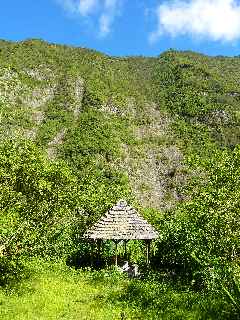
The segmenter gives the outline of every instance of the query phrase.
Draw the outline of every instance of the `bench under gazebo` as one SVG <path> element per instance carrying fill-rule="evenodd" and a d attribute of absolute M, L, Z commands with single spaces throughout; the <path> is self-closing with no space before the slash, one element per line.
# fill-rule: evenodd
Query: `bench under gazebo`
<path fill-rule="evenodd" d="M 84 238 L 91 240 L 97 241 L 99 248 L 102 240 L 113 240 L 116 246 L 115 251 L 115 262 L 116 266 L 118 265 L 117 248 L 119 242 L 124 240 L 125 246 L 125 252 L 126 250 L 126 243 L 130 240 L 144 240 L 147 247 L 146 260 L 149 264 L 149 259 L 150 245 L 152 240 L 158 238 L 158 232 L 143 218 L 140 215 L 134 208 L 128 205 L 126 201 L 121 200 L 114 206 L 103 216 L 84 234 Z"/>

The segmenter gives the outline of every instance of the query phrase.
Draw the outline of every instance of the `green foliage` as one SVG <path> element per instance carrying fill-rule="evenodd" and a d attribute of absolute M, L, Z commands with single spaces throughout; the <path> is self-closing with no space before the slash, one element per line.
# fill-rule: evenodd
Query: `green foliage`
<path fill-rule="evenodd" d="M 51 162 L 34 143 L 26 141 L 7 141 L 0 146 L 1 180 L 0 206 L 2 256 L 1 261 L 2 268 L 8 273 L 11 269 L 6 267 L 6 262 L 13 263 L 11 261 L 23 255 L 63 256 L 80 249 L 86 251 L 81 245 L 79 239 L 88 225 L 94 221 L 119 199 L 123 197 L 128 197 L 130 193 L 126 176 L 108 164 L 110 158 L 114 159 L 117 149 L 117 143 L 120 138 L 114 136 L 115 125 L 111 129 L 107 124 L 107 120 L 101 122 L 98 115 L 94 111 L 89 114 L 83 114 L 75 131 L 69 132 L 69 144 L 65 144 L 65 151 L 69 155 L 64 157 L 69 160 L 69 164 L 72 169 L 63 161 Z M 73 169 L 79 173 L 73 176 Z M 7 275 L 3 273 L 3 279 Z"/>
<path fill-rule="evenodd" d="M 68 253 L 73 244 L 71 237 L 75 226 L 80 221 L 74 215 L 74 209 L 77 205 L 77 197 L 78 193 L 76 181 L 68 167 L 61 162 L 55 163 L 50 163 L 36 146 L 29 142 L 20 142 L 7 141 L 0 146 L 0 160 L 1 164 L 0 179 L 1 188 L 0 197 L 1 206 L 0 216 L 1 250 L 0 265 L 7 273 L 12 271 L 14 273 L 15 268 L 7 267 L 7 261 L 11 264 L 18 264 L 16 259 L 24 255 L 51 255 L 51 256 Z M 8 275 L 1 273 L 2 280 Z"/>
<path fill-rule="evenodd" d="M 216 152 L 213 157 L 204 162 L 202 158 L 195 159 L 191 158 L 190 163 L 196 167 L 204 165 L 208 173 L 204 181 L 188 188 L 191 193 L 192 199 L 180 205 L 174 215 L 170 216 L 165 216 L 161 221 L 162 234 L 158 247 L 158 263 L 165 265 L 172 265 L 173 268 L 178 269 L 184 268 L 185 272 L 189 273 L 198 288 L 203 286 L 207 287 L 211 290 L 218 290 L 223 286 L 228 285 L 238 262 L 240 249 L 239 218 L 239 203 L 240 197 L 239 190 L 239 165 L 240 157 L 239 146 L 232 152 L 228 151 L 220 152 Z M 233 271 L 229 272 L 230 267 Z"/>
<path fill-rule="evenodd" d="M 23 264 L 23 258 L 31 256 L 56 257 L 67 257 L 77 253 L 82 256 L 89 251 L 89 246 L 80 239 L 84 231 L 118 200 L 123 197 L 134 203 L 138 202 L 131 189 L 136 181 L 132 170 L 141 172 L 144 159 L 154 168 L 148 178 L 153 182 L 154 192 L 163 192 L 167 203 L 167 197 L 177 199 L 178 207 L 160 212 L 154 208 L 144 208 L 145 217 L 158 228 L 160 236 L 158 242 L 153 248 L 156 253 L 153 263 L 158 270 L 171 269 L 187 281 L 186 293 L 155 282 L 132 282 L 123 285 L 126 295 L 115 293 L 116 301 L 123 299 L 131 306 L 127 315 L 131 318 L 174 319 L 187 315 L 188 319 L 223 317 L 233 319 L 239 307 L 239 278 L 236 272 L 239 261 L 239 191 L 240 143 L 239 108 L 240 95 L 238 82 L 240 69 L 240 58 L 209 57 L 191 52 L 168 51 L 155 58 L 137 57 L 115 58 L 90 50 L 50 44 L 36 38 L 17 43 L 0 41 L 0 103 L 1 139 L 7 141 L 0 143 L 0 283 L 5 285 L 19 281 L 28 273 Z M 160 154 L 172 146 L 179 150 L 179 155 L 170 154 L 166 160 L 175 167 L 169 171 Z M 194 306 L 200 295 L 188 290 L 209 289 L 207 298 L 202 296 L 204 308 L 190 307 L 189 302 Z M 110 283 L 126 281 L 104 271 L 103 274 L 95 274 L 99 285 L 109 279 L 115 279 Z M 130 242 L 132 261 L 141 261 L 143 247 Z M 152 188 L 143 172 L 139 192 L 147 198 Z M 46 155 L 45 148 L 55 150 L 58 158 L 50 162 Z M 114 315 L 125 317 L 120 306 L 115 314 L 111 305 L 107 311 L 110 319 Z M 112 255 L 112 245 L 106 245 L 105 257 Z M 95 318 L 102 316 L 106 310 L 102 309 Z M 113 293 L 110 288 L 103 301 Z M 25 141 L 23 137 L 31 137 L 32 142 Z M 87 304 L 87 313 L 94 304 Z M 171 309 L 165 307 L 170 299 Z M 91 284 L 84 283 L 91 292 Z M 43 303 L 44 289 L 39 304 Z"/>
<path fill-rule="evenodd" d="M 81 113 L 78 123 L 67 133 L 66 142 L 62 148 L 62 156 L 69 164 L 77 174 L 81 187 L 83 198 L 81 201 L 83 208 L 90 214 L 94 214 L 91 219 L 95 219 L 107 209 L 112 204 L 122 197 L 129 198 L 130 194 L 128 183 L 128 179 L 126 175 L 116 168 L 115 162 L 121 154 L 120 144 L 127 141 L 131 143 L 131 131 L 126 120 L 119 120 L 118 117 L 105 115 L 99 111 L 92 109 Z"/>
<path fill-rule="evenodd" d="M 238 85 L 235 79 L 236 75 L 239 71 L 239 60 L 223 58 L 212 58 L 189 52 L 183 52 L 169 51 L 160 56 L 153 74 L 154 83 L 157 84 L 158 91 L 155 93 L 161 107 L 171 112 L 174 116 L 178 115 L 182 119 L 188 122 L 190 126 L 202 123 L 205 127 L 205 131 L 209 131 L 215 141 L 224 146 L 236 146 L 239 142 L 239 135 L 238 133 L 239 121 L 234 118 L 234 112 L 239 110 L 238 91 Z M 231 130 L 227 129 L 231 124 Z"/>

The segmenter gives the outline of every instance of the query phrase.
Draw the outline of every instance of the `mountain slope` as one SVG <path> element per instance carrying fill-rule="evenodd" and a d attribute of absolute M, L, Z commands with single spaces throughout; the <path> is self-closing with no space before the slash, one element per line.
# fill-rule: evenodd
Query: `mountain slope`
<path fill-rule="evenodd" d="M 190 289 L 210 288 L 219 298 L 220 291 L 230 296 L 234 314 L 239 305 L 239 272 L 240 240 L 239 227 L 240 189 L 239 184 L 240 142 L 240 95 L 239 86 L 240 58 L 210 57 L 191 52 L 168 51 L 155 58 L 135 57 L 122 58 L 109 56 L 90 50 L 50 44 L 39 40 L 29 40 L 18 43 L 0 41 L 0 285 L 5 285 L 20 279 L 29 272 L 23 268 L 28 265 L 29 257 L 60 258 L 72 263 L 77 259 L 89 263 L 90 245 L 81 239 L 85 230 L 122 197 L 128 200 L 158 230 L 160 236 L 155 244 L 153 264 L 156 268 L 172 270 L 174 274 L 187 276 Z M 141 243 L 130 243 L 130 261 L 142 263 L 144 259 L 144 249 Z M 103 254 L 105 261 L 110 261 L 114 248 L 107 242 Z"/>
<path fill-rule="evenodd" d="M 240 97 L 239 84 L 240 58 L 209 57 L 194 53 L 169 51 L 156 58 L 134 57 L 125 58 L 111 57 L 90 50 L 57 45 L 33 39 L 18 43 L 12 43 L 4 41 L 0 42 L 0 94 L 1 116 L 1 137 L 25 138 L 30 139 L 47 151 L 49 159 L 64 158 L 78 172 L 87 171 L 86 163 L 92 163 L 89 167 L 90 171 L 120 171 L 127 176 L 134 195 L 144 206 L 167 210 L 172 208 L 177 201 L 185 199 L 180 189 L 195 172 L 188 172 L 184 163 L 186 158 L 193 153 L 208 157 L 213 148 L 232 148 L 239 143 L 240 135 L 239 122 L 240 116 L 239 101 Z"/>

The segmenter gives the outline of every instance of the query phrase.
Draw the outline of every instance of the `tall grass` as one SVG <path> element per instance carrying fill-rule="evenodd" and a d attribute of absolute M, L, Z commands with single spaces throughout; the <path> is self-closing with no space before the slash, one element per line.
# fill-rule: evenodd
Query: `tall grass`
<path fill-rule="evenodd" d="M 68 319 L 94 320 L 127 319 L 222 319 L 237 319 L 237 315 L 230 312 L 225 301 L 202 292 L 195 292 L 192 288 L 181 283 L 177 280 L 173 280 L 164 276 L 155 277 L 151 275 L 143 279 L 135 279 L 131 280 L 113 269 L 97 271 L 85 270 L 77 270 L 67 267 L 64 262 L 45 262 L 38 260 L 33 260 L 27 263 L 30 271 L 29 278 L 11 287 L 0 290 L 0 319 L 9 320 L 15 319 L 19 320 Z"/>

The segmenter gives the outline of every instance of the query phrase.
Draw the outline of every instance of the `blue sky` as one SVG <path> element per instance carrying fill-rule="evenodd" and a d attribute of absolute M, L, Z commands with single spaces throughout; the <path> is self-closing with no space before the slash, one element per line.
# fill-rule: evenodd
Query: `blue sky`
<path fill-rule="evenodd" d="M 9 0 L 1 2 L 0 21 L 0 38 L 7 40 L 23 40 L 27 38 L 40 38 L 50 42 L 92 48 L 113 55 L 136 55 L 155 56 L 170 48 L 181 50 L 192 50 L 211 55 L 240 55 L 240 2 L 236 0 L 153 0 Z"/>

